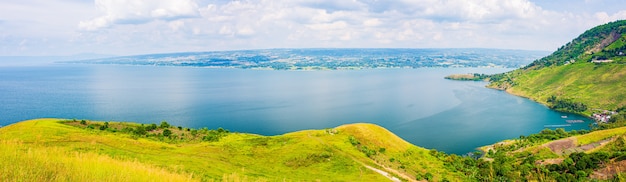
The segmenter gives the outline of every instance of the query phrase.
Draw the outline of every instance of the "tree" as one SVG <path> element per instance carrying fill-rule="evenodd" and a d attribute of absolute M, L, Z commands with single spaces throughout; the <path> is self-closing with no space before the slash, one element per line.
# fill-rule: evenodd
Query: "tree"
<path fill-rule="evenodd" d="M 169 128 L 170 126 L 170 124 L 165 121 L 162 121 L 160 125 L 160 128 Z"/>
<path fill-rule="evenodd" d="M 85 120 L 81 120 L 80 123 L 82 125 L 86 125 L 87 124 Z"/>
<path fill-rule="evenodd" d="M 135 131 L 134 129 L 134 133 L 137 135 L 145 135 L 147 133 L 145 128 L 143 126 L 139 126 Z"/>
<path fill-rule="evenodd" d="M 146 132 L 147 131 L 151 131 L 157 129 L 157 125 L 153 123 L 154 124 L 151 124 L 145 127 Z M 142 125 L 143 127 L 143 124 Z"/>
<path fill-rule="evenodd" d="M 170 137 L 172 133 L 172 131 L 168 129 L 164 129 L 163 132 L 163 136 L 168 137 Z"/>

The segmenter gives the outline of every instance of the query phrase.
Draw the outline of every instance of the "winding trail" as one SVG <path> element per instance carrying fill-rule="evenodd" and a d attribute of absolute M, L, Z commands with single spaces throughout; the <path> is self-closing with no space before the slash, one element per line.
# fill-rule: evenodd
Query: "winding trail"
<path fill-rule="evenodd" d="M 378 173 L 386 177 L 392 181 L 395 182 L 400 182 L 402 181 L 398 178 L 393 176 L 387 172 L 370 166 L 366 165 L 364 165 L 365 167 Z"/>
<path fill-rule="evenodd" d="M 373 171 L 378 173 L 385 177 L 394 182 L 402 182 L 402 180 L 383 170 L 367 165 L 366 164 L 347 154 L 340 150 L 334 150 L 336 151 L 345 154 L 345 156 L 348 156 L 354 161 Z M 386 168 L 384 169 L 390 171 L 399 176 L 404 178 L 406 180 L 411 182 L 415 180 L 399 172 L 389 168 L 384 167 Z M 307 136 L 319 142 L 324 145 L 328 145 L 322 140 L 317 137 L 311 136 L 311 134 L 307 132 Z"/>

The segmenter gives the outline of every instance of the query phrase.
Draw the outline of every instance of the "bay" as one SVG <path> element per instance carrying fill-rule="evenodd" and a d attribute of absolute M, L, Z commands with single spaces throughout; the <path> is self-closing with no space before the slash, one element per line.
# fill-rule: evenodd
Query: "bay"
<path fill-rule="evenodd" d="M 469 152 L 480 146 L 541 131 L 547 125 L 565 125 L 567 120 L 584 120 L 584 123 L 574 123 L 563 128 L 567 130 L 588 129 L 589 120 L 580 116 L 557 112 L 527 99 L 484 87 L 486 83 L 445 80 L 444 76 L 455 73 L 496 73 L 511 70 L 499 68 L 439 68 L 312 71 L 284 71 L 175 67 L 53 64 L 46 66 L 0 67 L 0 125 L 6 125 L 23 120 L 48 117 L 57 118 L 74 118 L 107 121 L 129 121 L 145 123 L 157 123 L 165 121 L 177 126 L 197 128 L 205 127 L 212 128 L 222 127 L 232 131 L 271 135 L 277 135 L 298 130 L 332 128 L 343 124 L 361 122 L 373 123 L 383 126 L 409 142 L 419 146 L 451 153 L 461 154 Z"/>

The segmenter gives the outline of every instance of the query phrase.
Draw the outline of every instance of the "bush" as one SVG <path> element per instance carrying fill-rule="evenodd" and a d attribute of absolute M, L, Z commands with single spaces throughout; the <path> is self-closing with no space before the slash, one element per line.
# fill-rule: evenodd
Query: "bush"
<path fill-rule="evenodd" d="M 170 137 L 172 133 L 172 131 L 168 129 L 164 129 L 163 132 L 163 136 L 168 137 Z"/>
<path fill-rule="evenodd" d="M 153 123 L 153 124 L 146 126 L 145 129 L 147 131 L 152 131 L 156 129 L 157 129 L 157 125 Z"/>
<path fill-rule="evenodd" d="M 379 148 L 378 152 L 381 153 L 383 153 L 387 150 L 384 148 Z"/>
<path fill-rule="evenodd" d="M 434 180 L 433 179 L 433 175 L 429 172 L 427 172 L 424 176 L 424 178 L 428 181 Z"/>
<path fill-rule="evenodd" d="M 143 126 L 139 126 L 135 131 L 134 129 L 134 134 L 139 135 L 146 135 L 147 131 L 146 130 Z"/>
<path fill-rule="evenodd" d="M 84 120 L 81 120 L 80 123 L 82 125 L 86 125 L 88 123 Z"/>
<path fill-rule="evenodd" d="M 217 129 L 218 134 L 219 133 L 229 133 L 229 130 L 224 129 L 220 127 Z"/>
<path fill-rule="evenodd" d="M 423 180 L 423 176 L 422 175 L 418 173 L 417 175 L 416 173 L 416 180 L 420 181 Z"/>
<path fill-rule="evenodd" d="M 171 125 L 165 121 L 162 121 L 159 127 L 162 128 L 169 128 Z"/>
<path fill-rule="evenodd" d="M 354 136 L 350 136 L 349 139 L 350 143 L 354 146 L 361 144 L 360 143 Z"/>

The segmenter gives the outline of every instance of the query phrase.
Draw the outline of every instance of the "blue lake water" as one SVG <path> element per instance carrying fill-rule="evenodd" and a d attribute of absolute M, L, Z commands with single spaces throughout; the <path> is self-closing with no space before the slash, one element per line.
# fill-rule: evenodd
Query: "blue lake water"
<path fill-rule="evenodd" d="M 131 121 L 145 123 L 158 123 L 165 120 L 174 125 L 197 128 L 204 127 L 213 128 L 222 127 L 233 131 L 272 135 L 306 129 L 332 128 L 346 123 L 365 122 L 381 125 L 413 144 L 450 153 L 461 154 L 472 151 L 477 147 L 494 143 L 501 140 L 539 132 L 546 125 L 565 125 L 567 120 L 585 120 L 585 123 L 574 123 L 564 129 L 587 129 L 590 121 L 583 117 L 553 111 L 535 102 L 500 91 L 485 88 L 485 82 L 469 82 L 445 80 L 444 76 L 454 73 L 494 73 L 507 71 L 507 69 L 485 68 L 431 68 L 409 69 L 383 69 L 340 71 L 279 71 L 172 67 L 52 64 L 47 66 L 0 67 L 0 125 L 7 125 L 18 121 L 42 117 L 71 118 L 110 121 Z"/>

